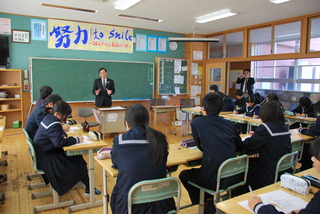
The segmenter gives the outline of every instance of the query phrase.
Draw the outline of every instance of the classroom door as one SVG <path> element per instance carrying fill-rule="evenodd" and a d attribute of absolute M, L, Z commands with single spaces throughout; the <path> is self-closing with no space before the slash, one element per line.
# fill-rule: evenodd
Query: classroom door
<path fill-rule="evenodd" d="M 206 63 L 206 78 L 205 93 L 209 92 L 209 87 L 214 84 L 218 86 L 220 92 L 227 93 L 226 91 L 227 77 L 227 63 L 223 62 L 224 63 Z"/>

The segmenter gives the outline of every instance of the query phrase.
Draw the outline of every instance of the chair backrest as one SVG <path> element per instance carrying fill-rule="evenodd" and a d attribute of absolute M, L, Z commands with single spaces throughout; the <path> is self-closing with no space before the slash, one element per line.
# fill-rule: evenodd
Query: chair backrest
<path fill-rule="evenodd" d="M 303 150 L 303 146 L 304 142 L 302 141 L 293 141 L 292 144 L 292 152 L 298 151 L 297 152 L 299 153 L 297 161 L 300 161 L 302 157 Z"/>
<path fill-rule="evenodd" d="M 26 141 L 28 145 L 28 151 L 32 158 L 32 165 L 34 169 L 37 173 L 45 173 L 42 170 L 38 169 L 37 164 L 37 160 L 35 150 L 33 144 L 33 142 L 29 136 L 26 130 L 24 128 L 23 131 L 26 136 Z"/>
<path fill-rule="evenodd" d="M 274 182 L 276 183 L 278 180 L 278 176 L 279 172 L 281 172 L 288 169 L 293 168 L 293 170 L 292 174 L 296 173 L 295 172 L 298 156 L 298 151 L 294 151 L 296 152 L 289 153 L 282 156 L 279 160 L 277 164 L 275 174 L 275 178 Z"/>
<path fill-rule="evenodd" d="M 230 186 L 225 190 L 228 190 L 233 189 L 237 187 L 245 184 L 247 179 L 248 167 L 249 160 L 247 155 L 243 155 L 241 156 L 227 159 L 221 164 L 218 170 L 217 178 L 217 182 L 216 193 L 218 193 L 222 191 L 223 190 L 220 190 L 221 179 L 228 177 L 229 177 L 243 173 L 243 180 L 240 181 Z"/>
<path fill-rule="evenodd" d="M 195 107 L 195 99 L 180 99 L 180 108 L 182 108 Z"/>
<path fill-rule="evenodd" d="M 132 186 L 128 194 L 128 214 L 132 214 L 132 205 L 137 204 L 152 202 L 158 201 L 170 198 L 177 197 L 176 203 L 177 211 L 178 212 L 180 204 L 181 190 L 181 185 L 179 179 L 174 177 L 168 177 L 166 178 L 158 179 L 141 181 Z"/>
<path fill-rule="evenodd" d="M 167 100 L 163 99 L 150 99 L 150 107 L 153 106 L 158 106 L 165 105 L 165 101 Z"/>
<path fill-rule="evenodd" d="M 92 109 L 93 115 L 94 115 L 97 122 L 97 123 L 102 124 L 102 119 L 100 114 L 98 110 L 94 109 Z"/>
<path fill-rule="evenodd" d="M 91 110 L 94 109 L 90 107 L 87 107 L 83 108 L 78 108 L 78 116 L 83 117 L 85 118 L 85 122 L 86 120 L 86 118 L 92 116 L 93 115 L 93 111 Z"/>

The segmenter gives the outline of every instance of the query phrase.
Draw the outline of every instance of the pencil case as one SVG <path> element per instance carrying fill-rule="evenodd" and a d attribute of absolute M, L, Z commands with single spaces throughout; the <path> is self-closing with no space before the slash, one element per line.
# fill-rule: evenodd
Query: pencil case
<path fill-rule="evenodd" d="M 100 161 L 102 159 L 106 159 L 111 158 L 111 155 L 112 147 L 103 147 L 105 148 L 101 148 L 97 153 L 97 157 Z"/>
<path fill-rule="evenodd" d="M 281 175 L 280 179 L 281 181 L 281 187 L 283 187 L 291 190 L 298 193 L 305 195 L 309 194 L 310 190 L 310 185 L 311 187 L 310 181 L 304 178 L 292 175 L 288 173 L 284 173 L 286 174 Z"/>
<path fill-rule="evenodd" d="M 187 139 L 189 140 L 185 140 L 180 143 L 181 146 L 184 147 L 191 147 L 196 146 L 195 141 L 194 143 L 194 139 Z"/>

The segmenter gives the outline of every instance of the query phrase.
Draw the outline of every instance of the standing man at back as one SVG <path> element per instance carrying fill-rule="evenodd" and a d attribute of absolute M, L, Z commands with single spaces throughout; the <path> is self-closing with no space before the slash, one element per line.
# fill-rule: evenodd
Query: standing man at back
<path fill-rule="evenodd" d="M 255 82 L 254 78 L 250 77 L 250 69 L 244 69 L 242 74 L 238 77 L 236 82 L 237 84 L 241 84 L 240 86 L 240 90 L 243 91 L 244 97 L 246 98 L 251 95 L 252 97 L 253 93 L 253 90 Z"/>
<path fill-rule="evenodd" d="M 96 79 L 94 82 L 92 93 L 95 95 L 95 105 L 98 107 L 111 107 L 112 105 L 112 99 L 111 94 L 112 96 L 115 92 L 115 88 L 113 79 L 107 78 L 107 75 L 108 73 L 106 68 L 100 68 L 99 71 L 100 78 Z"/>

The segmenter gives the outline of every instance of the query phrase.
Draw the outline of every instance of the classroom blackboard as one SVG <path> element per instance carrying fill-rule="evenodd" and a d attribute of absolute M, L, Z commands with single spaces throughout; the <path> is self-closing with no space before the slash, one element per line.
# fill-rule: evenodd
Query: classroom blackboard
<path fill-rule="evenodd" d="M 185 59 L 162 58 L 161 58 L 157 58 L 157 62 L 158 82 L 158 94 L 162 95 L 175 94 L 186 94 L 188 93 L 187 89 L 188 77 L 188 61 Z"/>
<path fill-rule="evenodd" d="M 101 68 L 107 68 L 108 72 L 108 78 L 113 79 L 115 84 L 115 94 L 112 96 L 113 100 L 144 99 L 152 99 L 154 90 L 154 64 L 149 62 L 110 61 L 102 60 L 91 60 L 69 59 L 45 58 L 30 58 L 31 82 L 32 101 L 39 99 L 39 90 L 43 85 L 47 85 L 53 87 L 53 93 L 61 95 L 64 100 L 69 102 L 94 101 L 95 97 L 92 93 L 93 84 L 95 79 L 100 78 L 98 71 Z"/>

